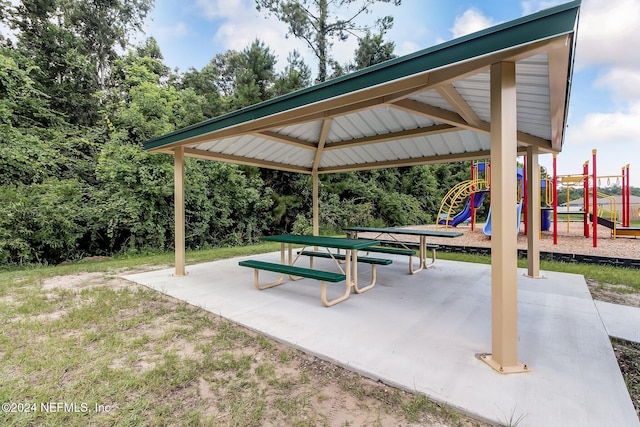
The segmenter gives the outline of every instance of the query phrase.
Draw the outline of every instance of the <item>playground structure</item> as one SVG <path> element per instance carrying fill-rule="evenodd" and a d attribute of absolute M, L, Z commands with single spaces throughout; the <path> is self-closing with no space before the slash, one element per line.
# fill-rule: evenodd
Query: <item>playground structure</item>
<path fill-rule="evenodd" d="M 554 244 L 557 244 L 558 230 L 558 215 L 567 215 L 567 230 L 572 216 L 583 216 L 584 237 L 589 238 L 591 233 L 593 240 L 593 247 L 597 247 L 597 226 L 601 225 L 610 229 L 612 238 L 623 236 L 635 237 L 640 236 L 640 227 L 630 227 L 631 214 L 630 209 L 630 184 L 629 177 L 630 165 L 623 166 L 621 175 L 597 176 L 597 150 L 593 149 L 592 154 L 591 171 L 589 171 L 590 162 L 586 161 L 583 165 L 583 173 L 572 175 L 557 175 L 557 155 L 553 155 L 552 195 L 547 190 L 545 199 L 548 205 L 553 208 Z M 617 183 L 621 183 L 622 197 L 621 207 L 617 206 L 616 198 L 598 191 L 599 183 L 605 180 L 609 183 L 613 180 Z M 573 209 L 570 205 L 570 188 L 582 188 L 584 197 L 582 209 Z M 558 184 L 566 190 L 566 210 L 562 211 L 558 206 Z"/>
<path fill-rule="evenodd" d="M 523 201 L 522 199 L 516 204 L 517 214 L 516 232 L 519 233 L 523 205 Z M 491 209 L 490 207 L 485 225 L 483 229 L 484 234 L 491 237 L 492 228 L 491 213 Z"/>
<path fill-rule="evenodd" d="M 586 161 L 583 166 L 583 173 L 572 175 L 557 175 L 557 155 L 553 155 L 553 173 L 552 177 L 541 166 L 540 177 L 540 189 L 543 193 L 541 211 L 541 231 L 549 231 L 551 223 L 550 215 L 553 214 L 553 242 L 557 245 L 559 224 L 558 215 L 566 215 L 567 233 L 569 233 L 570 221 L 573 216 L 581 216 L 584 224 L 584 237 L 593 237 L 593 247 L 597 247 L 597 226 L 601 225 L 610 229 L 612 239 L 622 236 L 629 237 L 640 237 L 640 227 L 631 227 L 629 164 L 623 167 L 620 175 L 598 176 L 596 168 L 597 151 L 592 149 L 592 162 Z M 476 212 L 484 200 L 486 195 L 490 197 L 491 167 L 488 161 L 473 161 L 471 165 L 471 179 L 459 183 L 450 190 L 443 199 L 439 213 L 436 228 L 442 226 L 446 229 L 467 221 L 471 222 L 471 231 L 475 229 Z M 516 232 L 520 232 L 521 216 L 524 224 L 523 234 L 527 235 L 529 226 L 527 215 L 528 199 L 526 177 L 526 156 L 522 168 L 518 167 L 518 193 L 516 204 L 518 223 Z M 608 183 L 621 184 L 622 195 L 620 203 L 612 196 L 597 190 L 603 179 Z M 577 209 L 569 205 L 571 188 L 581 188 L 584 195 L 582 207 Z M 565 211 L 557 205 L 559 185 L 565 190 L 567 203 Z M 482 232 L 491 237 L 491 206 Z M 464 201 L 464 207 L 459 210 Z"/>
<path fill-rule="evenodd" d="M 485 197 L 489 192 L 491 179 L 490 168 L 490 164 L 485 161 L 474 162 L 471 163 L 471 179 L 459 183 L 452 188 L 445 196 L 442 201 L 438 216 L 438 220 L 436 224 L 436 229 L 443 225 L 446 230 L 450 227 L 455 227 L 461 223 L 467 221 L 471 221 L 471 229 L 475 230 L 476 211 L 482 204 Z M 455 213 L 465 200 L 467 200 L 462 210 L 457 213 Z"/>
<path fill-rule="evenodd" d="M 445 229 L 455 227 L 461 223 L 468 221 L 471 223 L 471 230 L 475 231 L 476 211 L 482 204 L 486 195 L 490 195 L 491 167 L 488 161 L 471 162 L 471 179 L 459 183 L 451 189 L 443 199 L 438 216 L 437 229 L 444 224 Z M 524 196 L 525 190 L 524 172 L 522 168 L 518 168 L 517 178 L 518 182 L 518 188 L 516 204 L 517 216 L 516 232 L 519 233 L 522 210 L 526 205 Z M 483 230 L 485 235 L 491 236 L 491 208 L 490 206 Z M 466 199 L 464 206 L 460 211 L 456 212 Z"/>

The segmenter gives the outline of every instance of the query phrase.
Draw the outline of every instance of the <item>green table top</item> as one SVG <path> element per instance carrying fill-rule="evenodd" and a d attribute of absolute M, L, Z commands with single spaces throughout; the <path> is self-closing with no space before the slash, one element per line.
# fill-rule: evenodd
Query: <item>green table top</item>
<path fill-rule="evenodd" d="M 436 231 L 432 230 L 420 230 L 403 228 L 389 227 L 382 228 L 368 227 L 347 227 L 342 229 L 346 231 L 367 232 L 371 232 L 395 234 L 415 235 L 420 236 L 442 237 L 451 238 L 463 236 L 463 232 Z"/>
<path fill-rule="evenodd" d="M 300 244 L 308 246 L 316 246 L 341 249 L 361 249 L 379 244 L 379 240 L 341 238 L 318 236 L 307 236 L 286 234 L 286 235 L 263 236 L 260 240 L 267 241 L 296 244 Z"/>

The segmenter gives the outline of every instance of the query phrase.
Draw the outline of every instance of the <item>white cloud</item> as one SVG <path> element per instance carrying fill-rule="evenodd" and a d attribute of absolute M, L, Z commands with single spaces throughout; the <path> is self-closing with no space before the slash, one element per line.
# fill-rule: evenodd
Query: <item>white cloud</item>
<path fill-rule="evenodd" d="M 156 37 L 166 39 L 178 38 L 183 37 L 189 34 L 189 29 L 187 25 L 183 21 L 179 21 L 172 25 L 168 26 L 158 26 L 150 25 L 151 29 L 147 32 L 153 33 Z"/>
<path fill-rule="evenodd" d="M 528 15 L 544 9 L 546 9 L 559 4 L 567 2 L 564 0 L 537 0 L 535 1 L 523 1 L 521 4 L 523 11 L 523 15 Z"/>
<path fill-rule="evenodd" d="M 636 0 L 585 0 L 582 7 L 578 30 L 578 37 L 576 57 L 576 66 L 581 67 L 591 65 L 610 65 L 632 67 L 640 67 L 640 55 L 635 51 L 640 44 L 640 24 L 638 18 L 640 14 L 640 3 Z"/>
<path fill-rule="evenodd" d="M 596 79 L 593 85 L 597 88 L 605 89 L 611 92 L 615 100 L 620 101 L 634 101 L 640 99 L 640 69 L 617 68 L 613 68 Z"/>
<path fill-rule="evenodd" d="M 628 154 L 640 152 L 640 120 L 640 101 L 632 102 L 626 107 L 617 111 L 607 113 L 595 112 L 586 114 L 582 122 L 575 126 L 570 126 L 567 131 L 567 141 L 573 144 L 590 145 L 596 145 L 606 143 L 622 143 L 627 144 L 628 150 Z"/>
<path fill-rule="evenodd" d="M 415 52 L 424 48 L 424 46 L 421 46 L 417 43 L 409 40 L 405 40 L 397 44 L 395 51 L 397 55 L 402 56 L 410 54 Z"/>
<path fill-rule="evenodd" d="M 229 18 L 245 16 L 247 11 L 251 10 L 255 11 L 255 4 L 253 1 L 241 0 L 196 0 L 197 7 L 204 12 L 207 17 L 216 19 L 219 18 Z"/>
<path fill-rule="evenodd" d="M 453 38 L 457 38 L 489 27 L 495 25 L 495 21 L 491 18 L 484 15 L 478 10 L 474 8 L 469 8 L 462 15 L 455 17 L 454 26 L 450 29 L 453 35 Z"/>

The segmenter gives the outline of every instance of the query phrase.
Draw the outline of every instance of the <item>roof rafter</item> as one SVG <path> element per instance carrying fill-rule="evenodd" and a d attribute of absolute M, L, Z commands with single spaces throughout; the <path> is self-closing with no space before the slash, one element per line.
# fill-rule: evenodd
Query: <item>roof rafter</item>
<path fill-rule="evenodd" d="M 446 84 L 436 87 L 436 90 L 441 97 L 446 100 L 463 119 L 472 126 L 479 127 L 481 123 L 481 120 L 473 109 L 469 105 L 451 83 L 446 83 Z"/>
<path fill-rule="evenodd" d="M 471 153 L 457 153 L 442 155 L 421 157 L 406 159 L 400 159 L 360 164 L 346 165 L 319 169 L 319 173 L 325 174 L 326 173 L 347 172 L 351 171 L 375 169 L 394 167 L 404 167 L 447 162 L 456 161 L 463 161 L 488 158 L 490 154 L 489 149 Z"/>
<path fill-rule="evenodd" d="M 405 99 L 396 102 L 390 105 L 408 112 L 425 116 L 460 128 L 474 131 L 486 134 L 490 134 L 490 124 L 480 119 L 478 125 L 474 126 L 468 123 L 460 114 L 413 100 L 409 99 Z M 526 146 L 536 146 L 546 152 L 552 151 L 551 141 L 519 131 L 518 130 L 517 135 L 518 142 Z"/>
<path fill-rule="evenodd" d="M 443 133 L 460 130 L 449 124 L 439 124 L 426 127 L 412 129 L 376 135 L 348 140 L 339 141 L 328 144 L 325 148 L 325 150 L 332 150 L 366 145 L 406 139 Z"/>
<path fill-rule="evenodd" d="M 391 106 L 413 114 L 418 114 L 433 119 L 461 128 L 486 133 L 490 133 L 490 127 L 488 123 L 478 119 L 479 121 L 477 125 L 473 125 L 467 122 L 460 114 L 411 99 L 403 99 L 389 105 Z"/>
<path fill-rule="evenodd" d="M 216 153 L 188 148 L 184 148 L 184 155 L 188 157 L 219 161 L 223 162 L 254 166 L 291 172 L 310 174 L 310 168 L 282 163 L 269 161 L 239 156 L 220 153 Z M 163 152 L 167 152 L 164 149 Z"/>
<path fill-rule="evenodd" d="M 307 149 L 316 149 L 316 144 L 312 142 L 281 134 L 276 132 L 269 131 L 253 132 L 252 134 L 255 136 L 260 137 L 274 141 L 283 143 L 297 147 Z"/>
<path fill-rule="evenodd" d="M 550 107 L 552 127 L 554 131 L 552 135 L 552 147 L 556 152 L 561 150 L 564 131 L 565 116 L 566 112 L 564 107 L 567 102 L 569 82 L 559 76 L 566 75 L 566 65 L 570 60 L 570 52 L 566 49 L 556 48 L 558 49 L 551 49 L 548 54 L 549 72 Z M 571 42 L 567 39 L 566 43 Z"/>
<path fill-rule="evenodd" d="M 338 166 L 318 169 L 318 173 L 324 174 L 333 173 L 385 168 L 396 167 L 406 167 L 460 161 L 466 161 L 484 159 L 490 157 L 490 150 L 480 150 L 482 151 L 471 152 L 462 154 L 456 153 L 441 155 L 383 161 L 371 163 Z M 517 151 L 519 155 L 526 155 L 527 152 L 526 147 L 518 147 Z"/>
<path fill-rule="evenodd" d="M 332 122 L 332 118 L 328 118 L 323 121 L 321 132 L 320 131 L 319 140 L 315 155 L 314 161 L 312 167 L 312 173 L 317 173 L 319 164 L 322 157 L 324 146 L 325 148 L 326 139 Z"/>

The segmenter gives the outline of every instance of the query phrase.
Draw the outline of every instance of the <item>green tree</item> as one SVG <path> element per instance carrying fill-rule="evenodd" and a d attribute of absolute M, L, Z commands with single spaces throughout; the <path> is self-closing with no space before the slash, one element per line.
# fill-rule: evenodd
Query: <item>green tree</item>
<path fill-rule="evenodd" d="M 140 145 L 144 142 L 154 136 L 170 132 L 176 129 L 200 122 L 206 118 L 202 112 L 208 101 L 190 88 L 182 90 L 174 86 L 161 83 L 162 75 L 156 72 L 163 72 L 162 63 L 157 59 L 147 56 L 138 56 L 145 51 L 129 51 L 127 56 L 115 62 L 113 69 L 114 87 L 104 93 L 105 111 L 110 127 L 112 138 Z"/>
<path fill-rule="evenodd" d="M 125 49 L 128 45 L 128 36 L 141 30 L 146 16 L 153 6 L 153 0 L 67 0 L 59 5 L 64 14 L 65 20 L 82 41 L 82 53 L 86 55 L 96 73 L 101 89 L 106 86 L 112 61 L 118 57 L 116 48 Z"/>
<path fill-rule="evenodd" d="M 97 159 L 96 176 L 101 189 L 94 195 L 94 202 L 97 207 L 92 222 L 93 241 L 104 251 L 110 253 L 126 249 L 136 250 L 145 248 L 166 249 L 172 240 L 173 221 L 171 214 L 173 206 L 173 165 L 171 156 L 153 155 L 144 152 L 136 145 L 114 140 L 104 145 Z"/>
<path fill-rule="evenodd" d="M 204 116 L 208 118 L 215 117 L 226 112 L 226 108 L 225 103 L 216 85 L 216 81 L 218 77 L 211 65 L 207 65 L 199 71 L 191 67 L 187 72 L 183 74 L 178 85 L 181 89 L 192 89 L 196 95 L 201 96 L 205 101 L 202 110 Z"/>
<path fill-rule="evenodd" d="M 10 27 L 17 32 L 17 47 L 23 56 L 33 64 L 35 71 L 33 75 L 41 90 L 49 96 L 53 108 L 67 116 L 72 123 L 77 124 L 89 125 L 94 122 L 97 105 L 92 95 L 98 87 L 95 69 L 89 62 L 83 47 L 83 41 L 72 29 L 65 25 L 65 17 L 58 0 L 25 0 L 8 9 L 7 14 Z"/>
<path fill-rule="evenodd" d="M 355 60 L 351 68 L 356 70 L 368 67 L 372 65 L 384 62 L 397 57 L 394 53 L 395 43 L 390 41 L 385 43 L 383 32 L 373 35 L 368 30 L 364 37 L 360 38 L 358 42 L 358 47 L 355 52 Z"/>
<path fill-rule="evenodd" d="M 130 31 L 139 30 L 151 5 L 151 0 L 118 1 L 88 0 L 24 0 L 7 8 L 5 21 L 16 32 L 17 46 L 23 55 L 31 60 L 37 72 L 34 76 L 41 90 L 50 97 L 52 107 L 57 111 L 66 115 L 71 123 L 86 126 L 94 125 L 99 117 L 99 105 L 94 93 L 105 88 L 111 63 L 117 56 L 116 47 L 125 48 Z"/>
<path fill-rule="evenodd" d="M 245 48 L 240 56 L 239 69 L 236 75 L 233 103 L 233 108 L 242 108 L 274 97 L 274 88 L 276 75 L 275 70 L 276 58 L 274 53 L 262 42 L 256 39 L 252 43 L 249 47 Z"/>
<path fill-rule="evenodd" d="M 288 25 L 290 34 L 304 41 L 319 61 L 317 81 L 322 82 L 326 80 L 328 75 L 328 67 L 334 60 L 331 54 L 332 40 L 344 41 L 351 35 L 357 35 L 369 31 L 373 28 L 378 28 L 382 34 L 393 26 L 393 16 L 387 16 L 377 19 L 373 25 L 358 24 L 357 20 L 360 16 L 370 13 L 373 5 L 378 2 L 391 3 L 397 6 L 401 4 L 401 0 L 304 0 L 300 1 L 288 0 L 256 0 L 256 6 L 259 11 L 264 10 Z M 342 11 L 347 10 L 351 4 L 355 6 L 348 18 L 339 18 L 338 8 Z"/>
<path fill-rule="evenodd" d="M 14 127 L 50 126 L 60 122 L 60 116 L 52 109 L 48 96 L 38 88 L 38 84 L 34 77 L 37 72 L 37 67 L 17 50 L 0 47 L 0 125 L 10 125 Z"/>
<path fill-rule="evenodd" d="M 222 54 L 216 54 L 211 60 L 207 66 L 214 83 L 221 95 L 228 98 L 232 97 L 235 91 L 237 76 L 242 66 L 242 54 L 234 50 L 229 50 Z"/>
<path fill-rule="evenodd" d="M 88 213 L 83 203 L 88 193 L 84 185 L 75 179 L 61 180 L 50 178 L 41 183 L 30 185 L 7 185 L 0 187 L 0 203 L 5 210 L 0 218 L 0 263 L 29 263 L 33 262 L 54 263 L 77 257 L 80 253 L 79 242 L 87 231 Z"/>
<path fill-rule="evenodd" d="M 296 90 L 304 88 L 310 85 L 311 81 L 311 68 L 306 64 L 298 51 L 296 50 L 290 53 L 287 59 L 287 65 L 282 73 L 278 75 L 275 84 L 274 95 L 278 96 L 292 92 Z"/>

